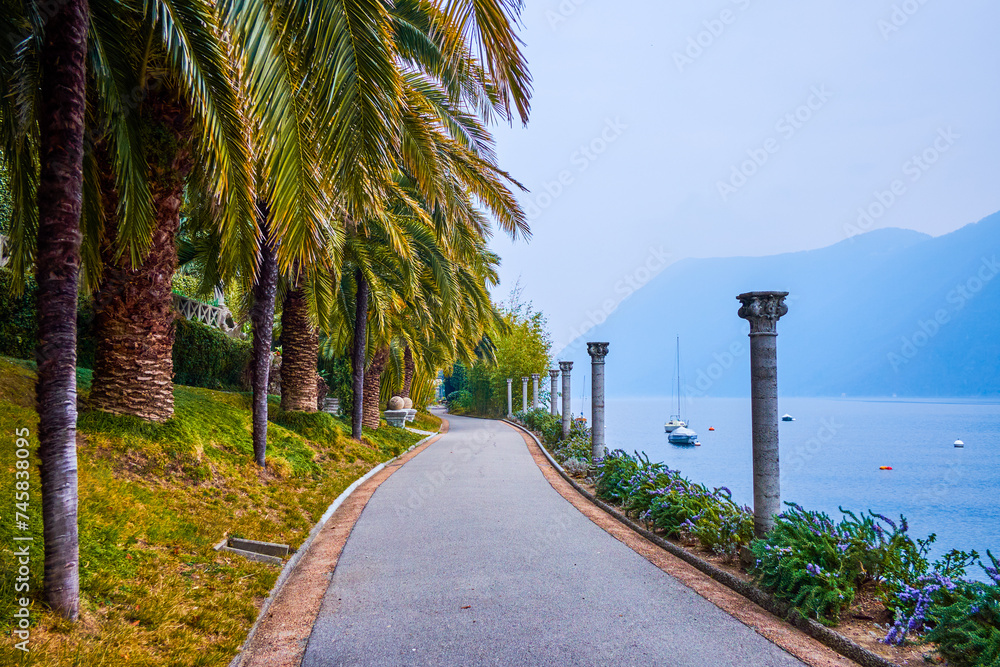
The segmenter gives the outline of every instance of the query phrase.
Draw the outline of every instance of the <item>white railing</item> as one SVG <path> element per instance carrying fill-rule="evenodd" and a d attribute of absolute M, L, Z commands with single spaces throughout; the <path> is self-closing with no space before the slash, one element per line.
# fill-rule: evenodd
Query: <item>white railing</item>
<path fill-rule="evenodd" d="M 8 238 L 0 233 L 0 268 L 9 263 L 11 254 L 10 247 L 10 242 Z"/>
<path fill-rule="evenodd" d="M 174 305 L 178 312 L 186 319 L 196 321 L 221 330 L 229 335 L 234 335 L 238 330 L 232 314 L 225 305 L 216 306 L 174 294 Z"/>

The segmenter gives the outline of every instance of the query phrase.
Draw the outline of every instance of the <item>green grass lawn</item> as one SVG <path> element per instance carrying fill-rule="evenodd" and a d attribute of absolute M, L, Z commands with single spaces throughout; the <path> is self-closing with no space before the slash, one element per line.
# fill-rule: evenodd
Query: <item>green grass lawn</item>
<path fill-rule="evenodd" d="M 409 423 L 409 427 L 419 430 L 431 432 L 437 432 L 440 428 L 442 423 L 442 419 L 435 415 L 425 411 L 419 411 L 416 416 L 413 422 Z"/>
<path fill-rule="evenodd" d="M 14 649 L 11 635 L 16 561 L 13 555 L 14 429 L 30 428 L 32 452 L 37 446 L 37 416 L 34 410 L 34 365 L 0 357 L 0 503 L 0 574 L 0 664 L 60 666 L 141 665 L 226 665 L 234 656 L 281 568 L 257 563 L 211 549 L 225 534 L 299 546 L 328 505 L 349 485 L 375 465 L 404 451 L 420 438 L 401 429 L 365 430 L 365 445 L 349 439 L 349 424 L 325 414 L 283 414 L 273 399 L 268 437 L 268 469 L 262 471 L 253 464 L 249 395 L 175 386 L 175 416 L 163 425 L 81 409 L 78 428 L 81 619 L 74 625 L 49 614 L 41 601 L 42 572 L 41 507 L 37 465 L 31 469 L 31 594 L 34 600 L 29 654 Z M 89 371 L 80 371 L 81 402 L 84 407 L 90 380 Z"/>

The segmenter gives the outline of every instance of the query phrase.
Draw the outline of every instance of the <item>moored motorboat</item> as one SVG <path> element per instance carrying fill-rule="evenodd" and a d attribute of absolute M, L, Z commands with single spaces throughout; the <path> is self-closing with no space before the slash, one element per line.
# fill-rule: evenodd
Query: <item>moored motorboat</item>
<path fill-rule="evenodd" d="M 954 447 L 959 448 L 964 448 L 964 443 L 963 441 L 959 439 L 954 442 Z"/>
<path fill-rule="evenodd" d="M 786 414 L 782 416 L 781 420 L 786 422 L 790 422 L 795 421 L 795 418 L 789 414 L 786 413 Z"/>
<path fill-rule="evenodd" d="M 686 427 L 679 427 L 668 435 L 668 442 L 677 445 L 696 445 L 698 436 L 696 432 Z"/>

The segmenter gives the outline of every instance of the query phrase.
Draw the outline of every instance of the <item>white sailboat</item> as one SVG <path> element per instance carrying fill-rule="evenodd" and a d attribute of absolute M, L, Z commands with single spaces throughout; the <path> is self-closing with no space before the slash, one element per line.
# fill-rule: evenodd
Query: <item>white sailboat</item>
<path fill-rule="evenodd" d="M 681 395 L 679 341 L 678 335 L 676 346 L 676 362 L 677 372 L 676 376 L 677 384 L 677 413 L 671 416 L 669 420 L 664 424 L 665 431 L 668 435 L 668 440 L 671 444 L 692 445 L 697 442 L 697 433 L 688 428 L 688 423 L 682 420 L 681 415 Z"/>

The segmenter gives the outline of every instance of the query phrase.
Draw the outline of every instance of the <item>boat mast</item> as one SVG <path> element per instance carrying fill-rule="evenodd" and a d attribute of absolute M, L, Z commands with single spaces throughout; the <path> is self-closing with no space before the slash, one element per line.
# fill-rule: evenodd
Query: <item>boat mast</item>
<path fill-rule="evenodd" d="M 677 335 L 676 344 L 676 356 L 677 378 L 677 416 L 678 420 L 681 420 L 681 390 L 679 358 L 679 335 Z"/>

